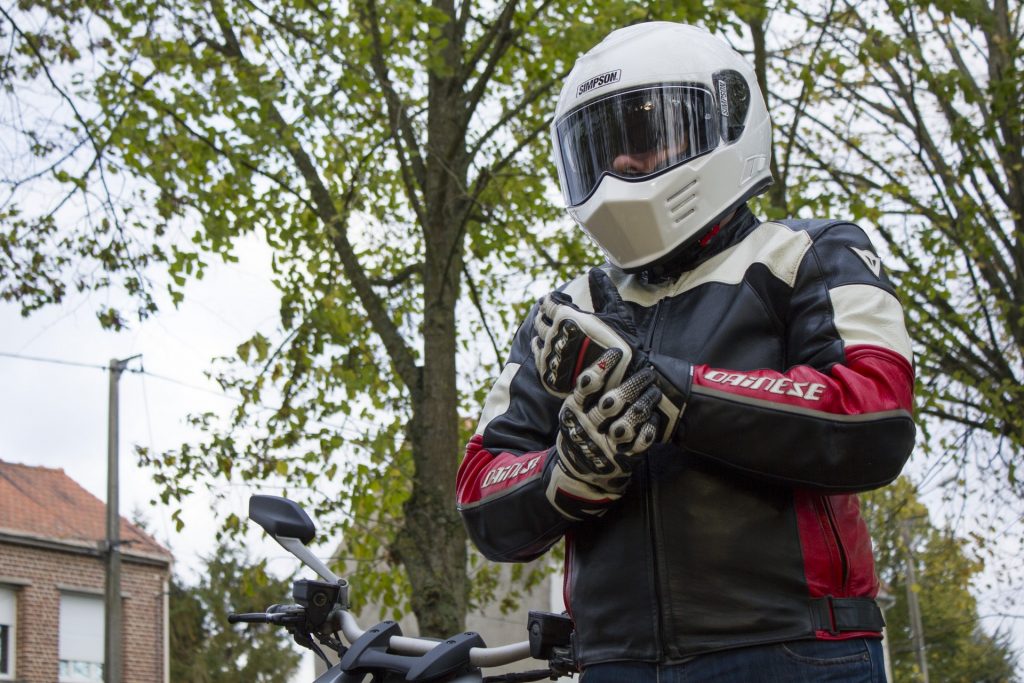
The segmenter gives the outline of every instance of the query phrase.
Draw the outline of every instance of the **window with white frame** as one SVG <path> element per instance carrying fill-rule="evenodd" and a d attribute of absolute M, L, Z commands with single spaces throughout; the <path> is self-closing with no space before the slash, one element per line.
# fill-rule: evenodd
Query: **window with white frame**
<path fill-rule="evenodd" d="M 59 679 L 61 683 L 86 683 L 101 682 L 103 678 L 104 638 L 104 602 L 102 596 L 65 592 L 61 594 L 60 611 L 59 654 Z"/>
<path fill-rule="evenodd" d="M 0 586 L 0 680 L 9 680 L 14 678 L 15 672 L 15 647 L 17 607 L 16 598 L 17 594 L 14 589 L 4 586 Z"/>

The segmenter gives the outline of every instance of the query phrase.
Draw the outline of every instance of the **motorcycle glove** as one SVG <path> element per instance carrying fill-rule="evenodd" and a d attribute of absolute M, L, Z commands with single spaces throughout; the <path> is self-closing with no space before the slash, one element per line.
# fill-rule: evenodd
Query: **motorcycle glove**
<path fill-rule="evenodd" d="M 622 364 L 625 357 L 620 349 L 608 350 L 594 363 L 581 372 L 572 393 L 565 399 L 559 414 L 559 427 L 555 448 L 555 460 L 546 489 L 547 499 L 568 519 L 579 520 L 602 515 L 622 494 L 628 484 L 633 464 L 637 457 L 645 453 L 656 440 L 659 417 L 655 409 L 662 394 L 654 384 L 655 374 L 652 368 L 644 369 L 625 378 L 617 387 L 607 390 L 608 382 Z"/>
<path fill-rule="evenodd" d="M 583 311 L 574 305 L 570 298 L 558 292 L 553 292 L 542 298 L 533 322 L 537 335 L 531 340 L 535 362 L 543 386 L 550 394 L 564 399 L 570 395 L 583 369 L 593 365 L 608 349 L 619 349 L 623 357 L 607 380 L 607 386 L 613 387 L 621 383 L 633 359 L 633 343 L 594 314 Z"/>
<path fill-rule="evenodd" d="M 623 350 L 623 358 L 606 382 L 609 388 L 617 386 L 626 375 L 645 367 L 653 367 L 656 374 L 656 383 L 662 394 L 656 409 L 662 416 L 657 442 L 665 442 L 671 439 L 685 405 L 685 394 L 668 380 L 640 347 L 631 313 L 606 273 L 600 269 L 593 269 L 589 276 L 590 293 L 596 313 L 583 312 L 564 293 L 552 292 L 541 300 L 533 321 L 537 334 L 532 340 L 533 354 L 542 385 L 551 394 L 564 399 L 570 394 L 582 369 L 589 366 L 611 347 Z"/>

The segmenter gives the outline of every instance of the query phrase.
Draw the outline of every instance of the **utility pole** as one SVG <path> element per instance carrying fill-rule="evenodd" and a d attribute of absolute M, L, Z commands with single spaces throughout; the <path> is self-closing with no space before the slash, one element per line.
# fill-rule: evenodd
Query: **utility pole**
<path fill-rule="evenodd" d="M 922 677 L 922 683 L 929 683 L 929 678 L 926 655 L 925 639 L 921 614 L 916 592 L 914 588 L 917 584 L 916 571 L 912 549 L 912 540 L 909 527 L 911 520 L 903 520 L 900 525 L 901 534 L 906 550 L 906 558 L 905 562 L 907 578 L 906 587 L 909 614 L 911 622 L 911 634 L 914 648 Z"/>
<path fill-rule="evenodd" d="M 111 359 L 109 363 L 108 434 L 108 459 L 106 537 L 105 622 L 104 627 L 105 646 L 103 671 L 105 683 L 122 683 L 122 656 L 123 630 L 121 590 L 120 516 L 119 511 L 119 415 L 118 390 L 120 377 L 130 361 L 141 356 L 136 355 L 123 360 Z"/>

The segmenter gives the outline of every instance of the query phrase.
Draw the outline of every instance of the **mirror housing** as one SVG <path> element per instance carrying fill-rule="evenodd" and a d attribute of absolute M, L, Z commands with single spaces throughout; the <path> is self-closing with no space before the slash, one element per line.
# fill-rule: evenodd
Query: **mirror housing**
<path fill-rule="evenodd" d="M 249 518 L 260 526 L 285 549 L 313 570 L 325 580 L 333 584 L 339 584 L 343 581 L 329 569 L 307 546 L 315 535 L 315 525 L 305 511 L 296 503 L 283 497 L 264 495 L 251 495 L 249 503 Z"/>
<path fill-rule="evenodd" d="M 249 518 L 260 526 L 274 538 L 286 537 L 298 539 L 304 545 L 308 544 L 315 536 L 315 525 L 305 511 L 293 501 L 278 496 L 262 495 L 251 495 L 249 503 Z"/>

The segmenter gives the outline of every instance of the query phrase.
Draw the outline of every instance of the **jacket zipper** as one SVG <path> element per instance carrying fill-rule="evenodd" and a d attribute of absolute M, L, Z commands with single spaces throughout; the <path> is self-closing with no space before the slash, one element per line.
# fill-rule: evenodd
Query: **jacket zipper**
<path fill-rule="evenodd" d="M 655 601 L 654 638 L 659 660 L 663 659 L 664 652 L 663 633 L 663 613 L 660 606 L 662 589 L 659 568 L 658 539 L 657 526 L 655 518 L 655 512 L 657 508 L 655 501 L 655 496 L 649 464 L 644 462 L 643 474 L 644 478 L 644 494 L 646 501 L 648 525 L 651 542 L 650 547 L 652 579 L 655 593 L 653 597 Z"/>
<path fill-rule="evenodd" d="M 564 569 L 562 593 L 563 601 L 566 611 L 571 619 L 573 619 L 573 614 L 570 593 L 570 589 L 573 580 L 574 542 L 571 532 L 565 534 L 565 550 Z"/>
<path fill-rule="evenodd" d="M 839 572 L 837 589 L 840 595 L 845 595 L 848 576 L 848 557 L 830 499 L 826 496 L 820 496 L 819 501 L 819 510 L 827 523 L 827 527 L 831 533 L 831 542 L 830 549 L 834 568 L 838 568 Z"/>
<path fill-rule="evenodd" d="M 643 351 L 650 353 L 652 351 L 653 341 L 655 331 L 658 325 L 660 313 L 664 299 L 658 301 L 655 305 L 651 320 L 651 323 L 648 329 L 643 342 Z"/>
<path fill-rule="evenodd" d="M 648 524 L 651 541 L 650 547 L 653 585 L 655 593 L 654 598 L 657 603 L 655 607 L 656 617 L 654 621 L 655 643 L 659 660 L 663 659 L 665 650 L 663 641 L 664 625 L 664 616 L 660 604 L 663 591 L 659 569 L 659 561 L 658 547 L 659 539 L 656 515 L 657 508 L 655 490 L 649 464 L 645 460 L 644 465 L 644 495 L 646 500 Z M 655 305 L 650 324 L 643 342 L 643 351 L 650 353 L 652 349 L 654 336 L 659 320 L 663 300 L 659 300 Z"/>

